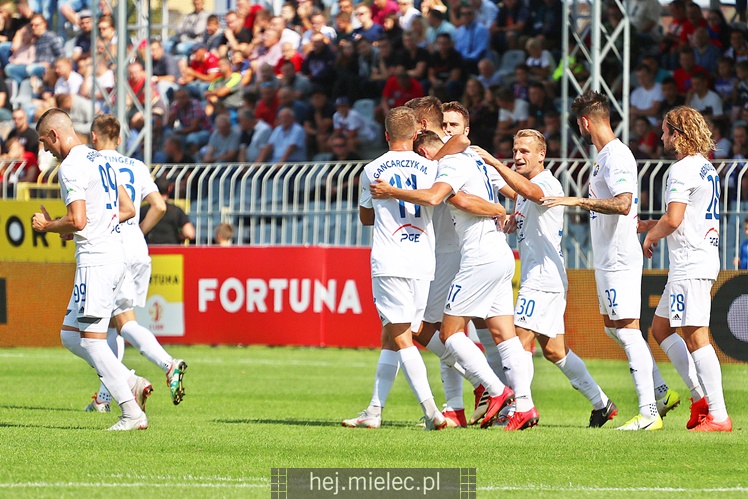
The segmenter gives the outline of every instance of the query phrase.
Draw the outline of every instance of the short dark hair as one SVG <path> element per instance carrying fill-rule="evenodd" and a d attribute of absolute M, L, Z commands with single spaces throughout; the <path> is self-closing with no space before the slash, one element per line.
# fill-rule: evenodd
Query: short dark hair
<path fill-rule="evenodd" d="M 107 114 L 97 115 L 94 119 L 91 126 L 91 131 L 102 136 L 102 138 L 110 140 L 116 140 L 120 135 L 120 130 L 121 128 L 120 123 L 117 118 L 112 115 Z"/>
<path fill-rule="evenodd" d="M 609 100 L 605 95 L 595 91 L 588 90 L 579 96 L 572 102 L 571 109 L 578 117 L 585 117 L 596 116 L 610 118 L 610 113 Z"/>
<path fill-rule="evenodd" d="M 169 194 L 170 188 L 172 184 L 170 180 L 164 175 L 163 175 L 154 180 L 160 194 Z"/>

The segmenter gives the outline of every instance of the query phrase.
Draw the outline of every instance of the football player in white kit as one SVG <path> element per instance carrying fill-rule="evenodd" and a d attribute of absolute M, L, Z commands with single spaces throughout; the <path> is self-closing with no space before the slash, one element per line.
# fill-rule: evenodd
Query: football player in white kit
<path fill-rule="evenodd" d="M 669 389 L 656 368 L 651 352 L 639 328 L 641 297 L 641 281 L 643 258 L 637 235 L 638 180 L 635 159 L 627 146 L 617 139 L 611 127 L 609 103 L 605 95 L 589 90 L 572 102 L 581 135 L 598 150 L 598 156 L 590 177 L 588 198 L 547 196 L 541 199 L 544 207 L 575 206 L 590 210 L 590 229 L 594 255 L 595 274 L 600 312 L 603 316 L 606 334 L 616 341 L 625 351 L 639 400 L 639 413 L 619 429 L 628 430 L 656 430 L 662 428 L 661 415 L 679 403 L 679 396 Z M 662 409 L 658 408 L 657 395 L 662 395 L 663 403 Z"/>
<path fill-rule="evenodd" d="M 122 188 L 118 187 L 116 171 L 101 154 L 82 144 L 75 132 L 72 121 L 65 111 L 55 108 L 45 112 L 38 121 L 36 129 L 43 147 L 61 161 L 59 172 L 61 196 L 67 207 L 67 215 L 52 221 L 45 209 L 33 216 L 33 229 L 42 232 L 54 232 L 63 235 L 73 234 L 76 245 L 76 270 L 74 287 L 61 330 L 62 345 L 92 366 L 122 409 L 122 418 L 108 430 L 135 430 L 148 428 L 148 419 L 136 400 L 141 394 L 135 391 L 149 383 L 130 372 L 117 358 L 106 343 L 107 329 L 112 310 L 116 307 L 116 297 L 125 275 L 125 256 L 119 227 L 120 215 L 119 203 L 130 206 L 128 217 L 134 216 L 134 208 Z"/>
<path fill-rule="evenodd" d="M 165 351 L 151 331 L 138 324 L 133 310 L 134 306 L 145 307 L 151 272 L 151 261 L 144 236 L 162 217 L 166 209 L 165 203 L 153 181 L 147 166 L 140 161 L 121 155 L 116 149 L 121 142 L 120 123 L 113 115 L 99 115 L 94 119 L 91 129 L 92 144 L 118 172 L 118 179 L 135 206 L 136 216 L 120 225 L 125 252 L 127 267 L 125 279 L 121 288 L 117 306 L 112 315 L 117 328 L 109 330 L 109 345 L 116 345 L 117 331 L 146 358 L 165 372 L 173 403 L 178 406 L 184 395 L 183 378 L 187 365 L 182 359 L 174 359 Z M 108 412 L 111 396 L 103 384 L 84 410 L 88 412 Z M 140 208 L 143 201 L 149 202 L 150 208 L 140 225 Z M 146 387 L 143 391 L 146 397 L 151 393 L 152 387 Z M 140 405 L 145 407 L 145 398 Z M 118 356 L 123 352 L 117 351 Z"/>
<path fill-rule="evenodd" d="M 653 336 L 668 355 L 691 390 L 692 396 L 691 416 L 686 427 L 694 432 L 732 432 L 732 423 L 727 413 L 723 391 L 720 365 L 715 351 L 709 340 L 709 326 L 711 303 L 710 291 L 719 273 L 719 218 L 720 178 L 707 156 L 715 148 L 709 129 L 702 115 L 695 109 L 683 106 L 669 111 L 663 119 L 662 136 L 666 151 L 675 153 L 677 160 L 670 168 L 667 182 L 666 213 L 659 221 L 649 221 L 643 247 L 644 255 L 649 259 L 660 238 L 667 238 L 670 265 L 666 287 L 657 307 L 652 324 Z M 681 327 L 688 352 L 682 350 L 683 341 L 674 331 Z"/>
<path fill-rule="evenodd" d="M 369 184 L 379 180 L 412 189 L 431 186 L 436 175 L 436 163 L 426 160 L 413 152 L 413 141 L 417 135 L 415 114 L 410 108 L 398 107 L 388 112 L 385 122 L 385 134 L 390 151 L 366 165 L 361 177 L 360 219 L 364 225 L 374 225 L 371 257 L 373 294 L 376 307 L 383 325 L 383 350 L 397 351 L 398 359 L 407 380 L 423 409 L 427 430 L 441 430 L 448 424 L 436 405 L 428 381 L 426 367 L 420 354 L 412 341 L 412 332 L 420 329 L 430 284 L 434 276 L 434 238 L 431 208 L 400 202 L 394 199 L 373 200 L 369 192 Z M 375 398 L 386 397 L 375 383 L 372 404 L 356 418 L 342 421 L 342 425 L 349 427 L 378 427 L 381 421 L 381 413 L 378 418 L 368 412 L 374 406 Z M 373 408 L 381 410 L 383 403 Z"/>
<path fill-rule="evenodd" d="M 451 285 L 445 305 L 440 337 L 446 348 L 446 354 L 455 359 L 464 369 L 471 382 L 480 382 L 489 393 L 489 404 L 480 427 L 489 427 L 497 418 L 501 409 L 512 402 L 517 391 L 517 411 L 507 426 L 507 430 L 523 429 L 537 424 L 538 416 L 530 395 L 530 384 L 525 382 L 528 369 L 526 363 L 531 360 L 525 353 L 511 323 L 513 312 L 513 294 L 511 282 L 514 272 L 514 258 L 503 233 L 497 228 L 496 221 L 490 218 L 478 216 L 456 209 L 450 205 L 450 210 L 460 242 L 461 254 L 460 268 Z M 471 157 L 472 152 L 446 156 L 440 160 L 437 180 L 431 188 L 409 191 L 378 183 L 372 187 L 374 197 L 392 197 L 426 206 L 435 206 L 459 191 L 481 197 L 486 201 L 493 201 L 496 195 L 491 175 L 499 177 L 493 170 L 489 171 L 480 159 Z M 464 332 L 468 322 L 473 317 L 483 318 L 496 339 L 508 380 L 516 389 L 505 386 L 490 367 L 485 357 Z M 419 153 L 431 158 L 435 157 L 443 143 L 435 133 L 423 132 L 416 143 Z"/>
<path fill-rule="evenodd" d="M 521 283 L 515 308 L 514 325 L 525 349 L 529 352 L 534 341 L 538 340 L 545 358 L 553 363 L 567 376 L 573 387 L 582 393 L 593 405 L 589 427 L 600 427 L 617 414 L 617 408 L 593 379 L 582 360 L 565 343 L 564 315 L 568 285 L 561 247 L 564 211 L 562 207 L 547 208 L 542 206 L 540 199 L 546 196 L 563 196 L 562 185 L 544 165 L 546 142 L 544 136 L 536 130 L 524 129 L 515 134 L 513 147 L 514 171 L 482 149 L 475 148 L 482 159 L 495 168 L 517 195 L 514 213 L 507 222 L 507 232 L 516 232 L 520 250 L 521 272 Z"/>

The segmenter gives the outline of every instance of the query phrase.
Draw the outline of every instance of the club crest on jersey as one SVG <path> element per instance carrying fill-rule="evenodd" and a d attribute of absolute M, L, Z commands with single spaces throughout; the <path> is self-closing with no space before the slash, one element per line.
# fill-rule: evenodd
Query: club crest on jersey
<path fill-rule="evenodd" d="M 412 224 L 404 224 L 399 227 L 394 231 L 392 235 L 394 236 L 399 233 L 399 238 L 397 239 L 401 242 L 411 242 L 418 243 L 420 240 L 420 236 L 426 232 L 419 227 Z M 407 229 L 411 229 L 416 232 L 411 231 Z"/>
<path fill-rule="evenodd" d="M 600 165 L 598 163 L 594 163 L 593 174 L 593 176 L 597 176 L 597 173 L 598 175 L 600 169 Z"/>

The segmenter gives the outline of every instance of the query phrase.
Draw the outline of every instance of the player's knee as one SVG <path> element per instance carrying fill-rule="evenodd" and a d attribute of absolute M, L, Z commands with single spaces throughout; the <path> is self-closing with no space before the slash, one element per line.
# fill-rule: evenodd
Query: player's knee
<path fill-rule="evenodd" d="M 69 350 L 73 351 L 79 347 L 81 338 L 79 332 L 67 330 L 61 330 L 60 335 L 61 341 L 64 347 Z"/>
<path fill-rule="evenodd" d="M 555 364 L 564 358 L 566 354 L 563 348 L 557 348 L 546 346 L 543 350 L 544 358 L 551 362 Z"/>
<path fill-rule="evenodd" d="M 642 334 L 639 330 L 633 329 L 619 329 L 616 333 L 621 343 L 624 347 L 628 346 L 632 346 L 637 343 L 644 340 Z"/>

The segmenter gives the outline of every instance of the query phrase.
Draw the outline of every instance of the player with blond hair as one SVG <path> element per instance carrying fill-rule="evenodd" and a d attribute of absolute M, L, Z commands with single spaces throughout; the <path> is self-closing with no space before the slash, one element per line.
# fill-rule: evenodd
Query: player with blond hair
<path fill-rule="evenodd" d="M 715 146 L 706 122 L 701 114 L 693 108 L 682 106 L 669 111 L 663 119 L 662 136 L 666 151 L 675 153 L 677 160 L 670 168 L 667 182 L 666 213 L 659 221 L 649 221 L 646 226 L 647 234 L 643 244 L 644 255 L 649 259 L 660 239 L 667 238 L 670 265 L 666 287 L 656 309 L 652 325 L 653 336 L 668 355 L 693 394 L 690 418 L 686 428 L 696 432 L 732 432 L 732 423 L 727 413 L 724 398 L 720 365 L 715 351 L 709 340 L 709 327 L 711 303 L 711 289 L 719 273 L 719 216 L 720 179 L 708 156 Z M 683 341 L 676 333 L 676 328 L 681 328 L 688 352 L 682 350 Z"/>

